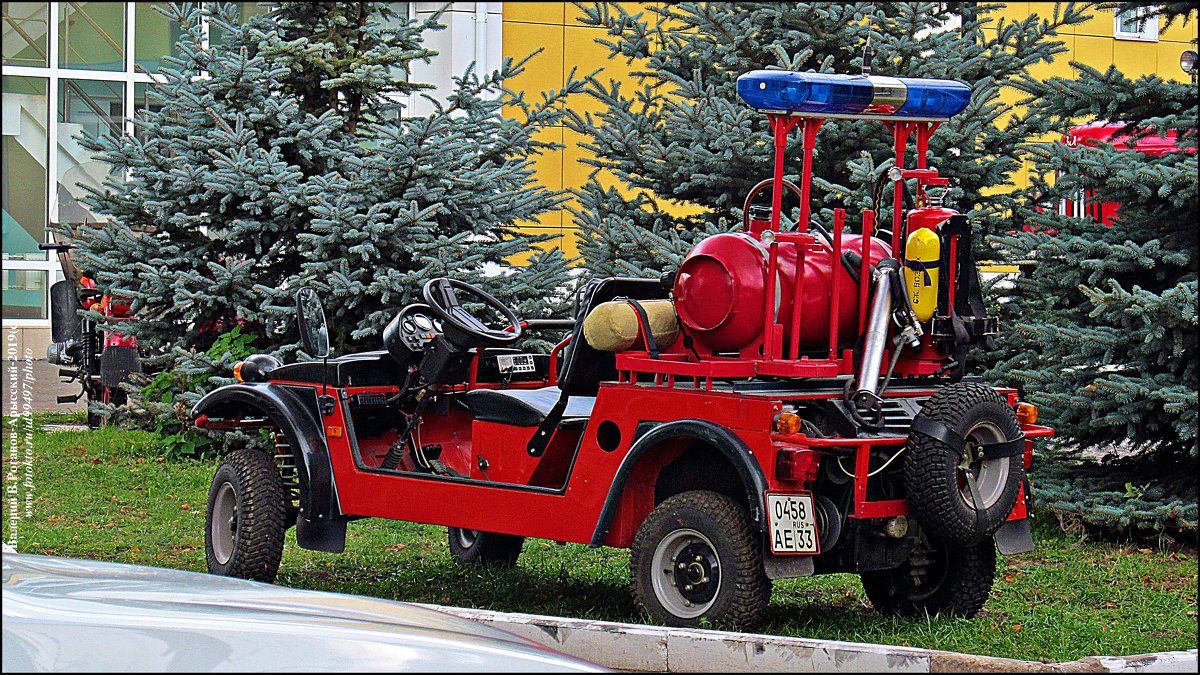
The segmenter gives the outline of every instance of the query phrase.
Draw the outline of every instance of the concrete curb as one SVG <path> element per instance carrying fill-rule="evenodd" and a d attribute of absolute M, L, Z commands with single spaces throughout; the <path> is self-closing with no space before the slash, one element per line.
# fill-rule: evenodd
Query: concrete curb
<path fill-rule="evenodd" d="M 1096 656 L 1065 663 L 1046 663 L 908 647 L 619 623 L 434 605 L 423 606 L 495 626 L 565 653 L 614 669 L 660 672 L 906 672 L 925 673 L 948 672 L 1197 672 L 1197 649 L 1132 656 Z"/>

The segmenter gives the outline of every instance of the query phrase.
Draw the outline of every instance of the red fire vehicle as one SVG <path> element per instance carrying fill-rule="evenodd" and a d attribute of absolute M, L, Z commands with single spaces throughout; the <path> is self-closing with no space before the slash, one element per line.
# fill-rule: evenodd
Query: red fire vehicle
<path fill-rule="evenodd" d="M 340 553 L 350 520 L 378 517 L 448 526 L 451 557 L 461 564 L 516 563 L 525 537 L 630 549 L 634 598 L 640 608 L 666 624 L 751 626 L 767 609 L 772 579 L 840 572 L 860 573 L 869 598 L 882 612 L 976 614 L 988 598 L 998 550 L 1007 555 L 1032 549 L 1027 479 L 1034 439 L 1052 434 L 1013 390 L 992 388 L 965 374 L 967 348 L 990 340 L 998 326 L 983 307 L 967 218 L 938 204 L 936 191 L 948 181 L 925 163 L 929 138 L 941 122 L 965 107 L 971 91 L 959 82 L 756 70 L 739 78 L 739 96 L 770 117 L 776 171 L 746 196 L 743 230 L 714 235 L 697 244 L 677 270 L 658 279 L 604 278 L 581 284 L 573 320 L 524 320 L 482 289 L 444 277 L 424 284 L 422 302 L 401 309 L 383 334 L 383 349 L 331 358 L 321 301 L 311 288 L 296 293 L 302 341 L 315 360 L 285 365 L 267 354 L 250 357 L 235 368 L 237 382 L 208 393 L 191 411 L 198 428 L 220 430 L 267 429 L 273 446 L 236 449 L 223 458 L 211 485 L 206 520 L 206 562 L 213 573 L 272 581 L 280 564 L 285 530 L 294 524 L 300 547 Z M 895 139 L 896 165 L 888 174 L 901 205 L 907 181 L 915 181 L 915 209 L 895 208 L 887 235 L 876 229 L 876 213 L 865 209 L 852 230 L 842 209 L 826 227 L 810 220 L 811 163 L 815 137 L 827 117 L 882 121 Z M 527 331 L 566 332 L 550 354 L 525 353 L 513 347 Z M 798 185 L 784 179 L 786 138 L 797 128 L 803 140 L 803 168 Z M 782 228 L 783 190 L 800 197 L 798 227 Z M 916 167 L 903 166 L 910 139 L 916 141 Z"/>
<path fill-rule="evenodd" d="M 1128 133 L 1122 133 L 1127 124 L 1100 121 L 1083 124 L 1072 128 L 1060 141 L 1073 148 L 1079 145 L 1095 146 L 1101 143 L 1109 144 L 1119 151 L 1134 150 L 1148 155 L 1157 156 L 1181 151 L 1177 143 L 1177 133 L 1169 130 L 1165 136 L 1149 135 L 1132 140 Z M 1111 226 L 1119 207 L 1119 203 L 1096 201 L 1097 193 L 1093 190 L 1080 190 L 1071 197 L 1060 200 L 1057 210 L 1059 215 L 1071 217 L 1090 217 L 1093 221 Z M 1023 231 L 1033 231 L 1037 226 L 1023 225 Z M 1045 234 L 1054 235 L 1058 230 L 1048 229 Z M 1195 148 L 1187 148 L 1187 152 L 1195 153 Z"/>
<path fill-rule="evenodd" d="M 98 288 L 93 278 L 79 270 L 70 254 L 77 244 L 64 242 L 38 244 L 41 250 L 52 250 L 58 254 L 65 279 L 51 286 L 51 342 L 47 349 L 47 362 L 60 366 L 60 376 L 81 383 L 81 392 L 74 396 L 58 396 L 58 404 L 71 404 L 83 397 L 88 405 L 87 422 L 92 429 L 101 425 L 103 419 L 92 410 L 92 403 L 123 405 L 128 397 L 119 385 L 132 374 L 142 372 L 136 338 L 110 328 L 102 328 L 101 323 L 80 314 L 78 310 L 95 310 L 108 322 L 118 325 L 132 316 L 129 300 L 105 293 Z"/>

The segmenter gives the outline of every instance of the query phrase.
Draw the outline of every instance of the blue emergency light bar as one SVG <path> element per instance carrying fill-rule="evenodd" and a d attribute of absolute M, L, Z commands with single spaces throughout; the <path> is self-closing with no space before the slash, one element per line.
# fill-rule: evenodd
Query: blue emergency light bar
<path fill-rule="evenodd" d="M 740 75 L 737 81 L 737 94 L 753 108 L 767 112 L 792 113 L 837 117 L 842 116 L 944 120 L 962 111 L 969 103 L 971 91 L 968 85 L 952 80 L 818 73 L 804 73 L 776 70 L 757 70 Z"/>

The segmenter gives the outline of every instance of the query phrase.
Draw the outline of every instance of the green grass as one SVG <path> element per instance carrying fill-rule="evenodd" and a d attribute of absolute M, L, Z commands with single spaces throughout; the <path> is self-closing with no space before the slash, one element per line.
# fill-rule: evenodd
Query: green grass
<path fill-rule="evenodd" d="M 1036 526 L 1037 551 L 1001 560 L 993 596 L 981 615 L 971 620 L 940 618 L 911 620 L 879 615 L 872 610 L 855 575 L 835 575 L 777 582 L 763 633 L 905 645 L 1025 659 L 1071 660 L 1087 656 L 1196 648 L 1197 576 L 1195 550 L 1142 549 L 1133 544 L 1086 541 L 1064 534 L 1044 516 Z M 19 505 L 16 536 L 20 551 L 155 565 L 204 571 L 203 530 L 205 501 L 213 468 L 212 462 L 158 460 L 160 438 L 150 433 L 106 429 L 98 431 L 35 432 L 32 514 L 27 518 Z M 362 520 L 350 524 L 346 553 L 337 556 L 298 549 L 290 533 L 278 584 L 367 595 L 392 599 L 622 621 L 639 621 L 627 588 L 628 552 L 529 540 L 515 570 L 460 569 L 450 561 L 444 528 L 383 520 Z M 6 470 L 22 470 L 8 455 L 9 434 L 4 434 Z M 5 502 L 4 537 L 10 540 L 10 505 Z"/>

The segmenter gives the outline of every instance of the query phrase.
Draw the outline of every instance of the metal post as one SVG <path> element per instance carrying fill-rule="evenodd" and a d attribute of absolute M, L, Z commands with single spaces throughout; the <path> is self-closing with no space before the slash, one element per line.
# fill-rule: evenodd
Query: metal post
<path fill-rule="evenodd" d="M 775 332 L 774 328 L 777 316 L 776 295 L 778 291 L 777 283 L 778 271 L 778 242 L 772 239 L 769 245 L 768 275 L 765 298 L 764 325 L 764 357 L 768 360 L 773 360 L 778 357 L 781 347 L 775 344 Z"/>
<path fill-rule="evenodd" d="M 916 133 L 917 169 L 927 169 L 927 157 L 929 140 L 933 132 L 940 126 L 940 122 L 921 122 L 919 123 L 914 123 Z M 917 191 L 917 206 L 924 206 L 926 201 L 925 196 L 924 183 L 918 178 Z"/>
<path fill-rule="evenodd" d="M 810 195 L 812 172 L 812 158 L 815 146 L 815 137 L 823 121 L 822 119 L 809 118 L 802 121 L 803 158 L 801 184 L 800 209 L 799 221 L 797 227 L 797 232 L 807 232 L 809 224 L 810 212 Z"/>
<path fill-rule="evenodd" d="M 838 282 L 841 272 L 842 263 L 841 257 L 842 232 L 845 222 L 845 209 L 838 208 L 834 210 L 833 235 L 833 246 L 831 262 L 830 301 L 829 358 L 833 359 L 837 357 L 837 346 L 839 334 L 840 302 L 840 294 L 838 290 Z"/>
<path fill-rule="evenodd" d="M 775 153 L 774 164 L 771 227 L 774 232 L 780 232 L 781 218 L 783 179 L 787 135 L 796 123 L 796 119 L 780 115 L 769 115 L 769 122 L 773 132 Z"/>
<path fill-rule="evenodd" d="M 862 233 L 860 241 L 861 266 L 860 273 L 859 306 L 858 334 L 862 334 L 867 328 L 868 291 L 870 284 L 870 256 L 872 248 L 872 238 L 871 234 L 873 230 L 875 214 L 870 210 L 862 210 Z"/>
<path fill-rule="evenodd" d="M 796 361 L 799 357 L 799 339 L 803 297 L 802 292 L 804 274 L 805 270 L 806 244 L 795 240 L 793 244 L 796 250 L 796 269 L 793 284 L 791 331 L 789 346 L 789 357 Z"/>
<path fill-rule="evenodd" d="M 893 252 L 899 250 L 902 232 L 903 212 L 903 185 L 901 180 L 894 181 L 892 247 Z M 907 147 L 908 138 L 914 127 L 914 123 L 908 122 L 898 122 L 890 126 L 894 135 L 895 165 L 897 169 L 903 169 L 905 152 Z"/>

